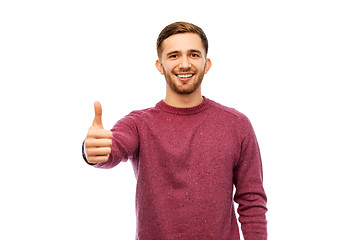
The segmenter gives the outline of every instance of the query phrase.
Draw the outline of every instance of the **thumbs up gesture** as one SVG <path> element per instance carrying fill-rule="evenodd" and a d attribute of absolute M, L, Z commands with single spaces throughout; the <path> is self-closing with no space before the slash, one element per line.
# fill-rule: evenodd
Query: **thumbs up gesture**
<path fill-rule="evenodd" d="M 102 110 L 101 105 L 98 101 L 94 103 L 95 112 L 95 116 L 92 125 L 89 129 L 85 141 L 85 145 L 87 157 L 87 161 L 91 163 L 102 163 L 107 161 L 111 152 L 112 138 L 112 132 L 109 130 L 105 130 L 102 123 Z"/>

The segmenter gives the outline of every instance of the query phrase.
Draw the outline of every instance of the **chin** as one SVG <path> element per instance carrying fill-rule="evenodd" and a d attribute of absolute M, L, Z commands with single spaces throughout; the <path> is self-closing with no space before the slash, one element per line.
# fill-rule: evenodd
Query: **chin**
<path fill-rule="evenodd" d="M 188 82 L 181 82 L 179 79 L 178 80 L 176 75 L 165 74 L 165 78 L 168 86 L 176 93 L 183 95 L 188 95 L 194 93 L 201 85 L 203 77 L 203 75 L 200 76 L 196 75 L 193 76 L 194 79 L 192 79 Z"/>

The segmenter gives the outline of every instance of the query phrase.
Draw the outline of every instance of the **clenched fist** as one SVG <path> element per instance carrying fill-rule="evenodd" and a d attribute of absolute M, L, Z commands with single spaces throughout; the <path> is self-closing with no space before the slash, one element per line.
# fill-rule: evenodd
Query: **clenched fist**
<path fill-rule="evenodd" d="M 95 116 L 92 125 L 89 129 L 85 140 L 85 144 L 87 159 L 88 162 L 93 163 L 102 163 L 107 161 L 111 152 L 112 138 L 112 132 L 109 130 L 105 130 L 102 123 L 102 110 L 101 105 L 98 101 L 94 103 L 95 112 Z"/>

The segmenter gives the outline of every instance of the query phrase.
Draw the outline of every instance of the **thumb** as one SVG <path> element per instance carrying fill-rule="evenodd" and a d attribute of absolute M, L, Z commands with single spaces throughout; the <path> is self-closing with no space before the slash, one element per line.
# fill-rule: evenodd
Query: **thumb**
<path fill-rule="evenodd" d="M 100 102 L 96 101 L 94 104 L 95 115 L 92 126 L 95 127 L 99 128 L 103 128 L 102 119 L 102 108 Z"/>

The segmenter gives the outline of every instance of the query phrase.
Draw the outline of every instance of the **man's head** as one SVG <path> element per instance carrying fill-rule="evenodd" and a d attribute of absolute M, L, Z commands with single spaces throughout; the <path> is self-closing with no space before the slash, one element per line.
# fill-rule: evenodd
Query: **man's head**
<path fill-rule="evenodd" d="M 205 73 L 207 73 L 211 66 L 211 61 L 207 57 L 208 43 L 204 32 L 198 27 L 190 23 L 179 22 L 168 25 L 160 34 L 157 43 L 157 47 L 159 59 L 156 62 L 156 66 L 160 73 L 164 75 L 167 83 L 168 89 L 169 90 L 178 94 L 190 94 L 196 91 L 200 94 L 200 86 Z"/>

